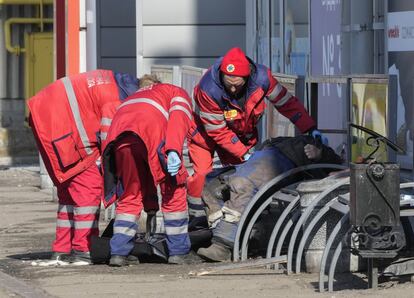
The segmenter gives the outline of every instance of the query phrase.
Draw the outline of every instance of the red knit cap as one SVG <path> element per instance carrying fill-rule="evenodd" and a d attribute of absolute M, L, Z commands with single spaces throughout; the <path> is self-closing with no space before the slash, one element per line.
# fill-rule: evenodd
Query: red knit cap
<path fill-rule="evenodd" d="M 225 55 L 221 63 L 220 70 L 225 74 L 235 76 L 239 76 L 244 77 L 249 76 L 250 72 L 250 64 L 244 53 L 240 48 L 236 47 L 229 50 Z"/>

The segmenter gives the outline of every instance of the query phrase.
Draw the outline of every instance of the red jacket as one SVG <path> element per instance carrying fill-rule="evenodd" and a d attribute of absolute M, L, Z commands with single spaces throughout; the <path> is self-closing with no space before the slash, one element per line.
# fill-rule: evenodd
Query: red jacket
<path fill-rule="evenodd" d="M 188 95 L 184 89 L 168 84 L 155 84 L 145 88 L 142 88 L 126 99 L 124 103 L 120 105 L 112 121 L 107 138 L 107 145 L 104 150 L 103 158 L 105 185 L 105 197 L 111 197 L 116 186 L 113 184 L 115 172 L 112 172 L 109 166 L 115 142 L 121 134 L 128 133 L 135 134 L 141 138 L 145 144 L 148 152 L 148 161 L 151 172 L 157 184 L 164 180 L 165 176 L 165 169 L 162 167 L 158 153 L 162 153 L 162 158 L 165 159 L 165 151 L 174 150 L 181 156 L 185 137 L 190 127 L 192 119 L 192 104 Z M 113 182 L 108 184 L 108 180 Z M 185 170 L 184 166 L 181 171 Z"/>
<path fill-rule="evenodd" d="M 102 107 L 109 102 L 120 103 L 120 94 L 114 72 L 107 70 L 97 70 L 59 79 L 46 87 L 28 101 L 30 112 L 30 123 L 48 172 L 55 184 L 61 183 L 86 169 L 97 160 L 100 154 L 97 136 L 99 135 L 102 126 L 107 126 L 111 115 L 102 115 Z"/>
<path fill-rule="evenodd" d="M 194 90 L 194 98 L 197 105 L 195 108 L 195 121 L 198 129 L 209 137 L 222 149 L 237 158 L 242 158 L 247 151 L 256 144 L 258 140 L 257 123 L 265 111 L 265 104 L 264 99 L 266 96 L 278 111 L 293 122 L 302 133 L 308 131 L 310 128 L 315 127 L 315 123 L 298 99 L 290 94 L 272 75 L 269 69 L 262 65 L 251 62 L 252 72 L 247 82 L 246 93 L 246 99 L 244 109 L 238 105 L 237 101 L 228 96 L 221 81 L 219 70 L 222 58 L 220 58 L 206 73 Z"/>

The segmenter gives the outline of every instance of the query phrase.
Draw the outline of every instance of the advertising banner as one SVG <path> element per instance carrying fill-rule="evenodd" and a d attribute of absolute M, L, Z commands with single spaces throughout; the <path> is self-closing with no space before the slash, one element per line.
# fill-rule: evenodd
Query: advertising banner
<path fill-rule="evenodd" d="M 338 75 L 342 74 L 341 54 L 342 46 L 342 35 L 341 31 L 342 19 L 342 0 L 316 0 L 310 2 L 310 21 L 311 67 L 311 76 L 317 76 Z M 346 92 L 345 87 L 340 84 L 320 84 L 318 90 L 318 129 L 324 129 L 345 130 L 347 125 L 346 111 L 348 100 L 346 97 Z M 328 134 L 330 144 L 337 152 L 343 147 L 346 140 L 346 135 L 334 134 Z"/>
<path fill-rule="evenodd" d="M 356 124 L 372 130 L 384 136 L 387 136 L 387 115 L 388 93 L 388 88 L 387 84 L 366 83 L 352 83 L 352 122 Z M 370 153 L 374 151 L 375 146 L 369 146 L 366 142 L 370 135 L 360 130 L 352 129 L 351 133 L 353 141 L 352 144 L 352 156 L 351 161 L 355 162 L 360 161 L 370 155 Z M 383 144 L 381 144 L 381 148 L 374 157 L 379 161 L 383 162 L 387 161 L 387 147 Z"/>
<path fill-rule="evenodd" d="M 400 12 L 388 13 L 388 26 L 387 30 L 388 42 L 388 49 L 390 52 L 409 51 L 414 51 L 414 11 L 406 11 L 404 12 Z"/>
<path fill-rule="evenodd" d="M 314 1 L 310 1 L 311 5 L 310 9 L 311 15 L 311 73 L 313 76 L 320 75 L 336 75 L 341 74 L 341 24 L 342 0 L 318 0 Z M 329 95 L 332 93 L 339 93 L 338 90 L 334 90 L 334 88 L 326 86 L 322 93 Z"/>
<path fill-rule="evenodd" d="M 392 0 L 388 1 L 387 27 L 388 61 L 389 73 L 398 76 L 398 94 L 397 117 L 397 144 L 405 150 L 407 154 L 402 154 L 398 155 L 398 160 L 402 168 L 409 169 L 413 169 L 413 148 L 414 126 L 414 86 L 414 69 L 413 65 L 414 57 L 414 1 L 408 0 Z"/>

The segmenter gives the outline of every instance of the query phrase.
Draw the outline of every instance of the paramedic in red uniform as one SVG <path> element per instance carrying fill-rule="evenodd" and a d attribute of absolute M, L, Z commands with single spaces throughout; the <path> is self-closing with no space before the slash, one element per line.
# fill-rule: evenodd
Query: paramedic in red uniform
<path fill-rule="evenodd" d="M 99 211 L 102 195 L 102 178 L 97 165 L 100 157 L 100 138 L 105 139 L 111 120 L 112 115 L 103 113 L 106 105 L 118 105 L 124 99 L 138 89 L 138 79 L 128 74 L 115 73 L 109 70 L 96 70 L 59 79 L 42 90 L 29 100 L 28 104 L 30 111 L 29 121 L 41 155 L 50 176 L 57 189 L 59 204 L 57 215 L 56 236 L 52 246 L 53 253 L 50 260 L 40 265 L 66 265 L 70 262 L 76 265 L 83 265 L 90 264 L 90 245 L 91 236 L 98 235 L 98 227 Z"/>
<path fill-rule="evenodd" d="M 148 189 L 152 189 L 159 184 L 162 196 L 161 208 L 163 213 L 165 230 L 169 255 L 168 262 L 175 264 L 190 263 L 201 259 L 195 254 L 190 252 L 190 243 L 188 233 L 188 214 L 186 196 L 186 186 L 187 172 L 182 163 L 182 151 L 185 138 L 191 125 L 192 117 L 192 104 L 185 90 L 173 85 L 160 83 L 155 77 L 148 75 L 140 79 L 140 89 L 120 105 L 114 117 L 108 133 L 107 143 L 103 155 L 104 183 L 104 191 L 106 204 L 110 203 L 115 194 L 117 200 L 114 233 L 110 241 L 111 257 L 109 265 L 118 267 L 127 265 L 128 257 L 134 245 L 135 235 L 138 228 L 137 222 L 143 207 L 143 200 Z"/>
<path fill-rule="evenodd" d="M 240 48 L 232 48 L 208 70 L 194 89 L 195 111 L 195 126 L 190 131 L 188 141 L 189 155 L 194 167 L 194 175 L 188 179 L 188 199 L 190 219 L 190 229 L 206 221 L 201 196 L 206 176 L 212 169 L 212 159 L 216 151 L 223 165 L 233 165 L 242 163 L 250 157 L 249 150 L 258 142 L 258 132 L 256 126 L 265 110 L 265 96 L 279 112 L 290 120 L 302 133 L 309 132 L 314 136 L 322 136 L 316 128 L 315 123 L 298 99 L 290 94 L 272 75 L 270 69 L 249 59 Z"/>

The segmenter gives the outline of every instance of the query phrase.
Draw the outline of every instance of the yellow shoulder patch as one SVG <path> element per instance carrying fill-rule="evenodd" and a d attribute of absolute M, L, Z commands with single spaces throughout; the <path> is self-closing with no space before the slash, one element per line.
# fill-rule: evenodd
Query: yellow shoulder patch
<path fill-rule="evenodd" d="M 224 111 L 224 116 L 226 120 L 231 120 L 237 117 L 238 113 L 237 110 L 233 109 L 232 110 Z"/>

